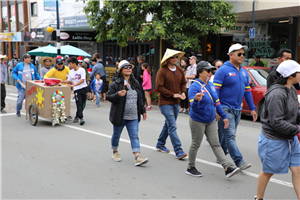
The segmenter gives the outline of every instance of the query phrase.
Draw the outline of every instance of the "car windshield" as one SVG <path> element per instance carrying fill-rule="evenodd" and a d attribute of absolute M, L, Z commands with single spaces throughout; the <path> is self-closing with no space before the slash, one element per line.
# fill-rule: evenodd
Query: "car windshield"
<path fill-rule="evenodd" d="M 266 86 L 267 84 L 267 78 L 271 70 L 269 69 L 249 69 L 250 72 L 254 78 L 260 86 Z"/>

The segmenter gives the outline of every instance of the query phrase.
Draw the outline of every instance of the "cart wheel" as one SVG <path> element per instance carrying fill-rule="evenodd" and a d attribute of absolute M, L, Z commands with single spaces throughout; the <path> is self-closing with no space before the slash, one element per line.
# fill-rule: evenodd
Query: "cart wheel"
<path fill-rule="evenodd" d="M 31 125 L 35 126 L 37 124 L 38 120 L 38 113 L 37 109 L 35 105 L 31 104 L 28 109 L 29 119 L 29 120 L 31 124 Z"/>

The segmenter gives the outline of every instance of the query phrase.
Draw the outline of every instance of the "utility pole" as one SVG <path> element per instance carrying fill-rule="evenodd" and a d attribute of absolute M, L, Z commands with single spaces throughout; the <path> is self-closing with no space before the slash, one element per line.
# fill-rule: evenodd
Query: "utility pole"
<path fill-rule="evenodd" d="M 56 7 L 57 23 L 56 37 L 57 45 L 57 56 L 59 56 L 61 54 L 60 49 L 61 49 L 60 38 L 60 28 L 59 13 L 59 9 L 58 0 L 56 0 Z"/>

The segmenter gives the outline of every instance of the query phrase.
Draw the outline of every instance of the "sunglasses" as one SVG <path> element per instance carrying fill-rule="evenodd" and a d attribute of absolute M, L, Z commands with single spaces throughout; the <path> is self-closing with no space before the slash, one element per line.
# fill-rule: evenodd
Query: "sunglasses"
<path fill-rule="evenodd" d="M 122 67 L 125 69 L 132 69 L 132 66 L 130 65 L 126 65 Z"/>
<path fill-rule="evenodd" d="M 44 62 L 52 62 L 48 60 L 47 60 Z"/>
<path fill-rule="evenodd" d="M 244 58 L 246 54 L 244 53 L 238 53 L 237 55 L 239 58 L 242 54 Z"/>
<path fill-rule="evenodd" d="M 56 64 L 59 65 L 63 65 L 63 63 L 61 64 Z"/>
<path fill-rule="evenodd" d="M 204 69 L 208 72 L 206 73 L 211 73 L 213 71 L 210 69 Z"/>
<path fill-rule="evenodd" d="M 178 55 L 174 55 L 176 56 L 172 56 L 170 57 L 171 59 L 178 58 Z"/>
<path fill-rule="evenodd" d="M 220 68 L 222 66 L 215 66 L 216 68 Z"/>

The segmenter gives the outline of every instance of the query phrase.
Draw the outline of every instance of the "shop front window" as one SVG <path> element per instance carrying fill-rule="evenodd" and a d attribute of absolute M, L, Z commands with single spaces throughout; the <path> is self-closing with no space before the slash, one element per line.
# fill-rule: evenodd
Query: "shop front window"
<path fill-rule="evenodd" d="M 10 21 L 10 30 L 11 28 L 10 32 L 15 32 L 17 31 L 16 26 L 16 12 L 15 5 L 10 5 L 10 18 L 11 16 Z"/>
<path fill-rule="evenodd" d="M 2 24 L 2 28 L 3 32 L 9 32 L 8 27 L 8 19 L 7 6 L 3 6 L 2 9 L 2 21 L 3 19 Z"/>
<path fill-rule="evenodd" d="M 24 29 L 24 24 L 23 9 L 23 5 L 24 4 L 20 3 L 18 5 L 18 22 L 19 22 L 18 26 L 19 30 L 17 31 L 21 31 L 24 32 L 23 27 Z"/>

